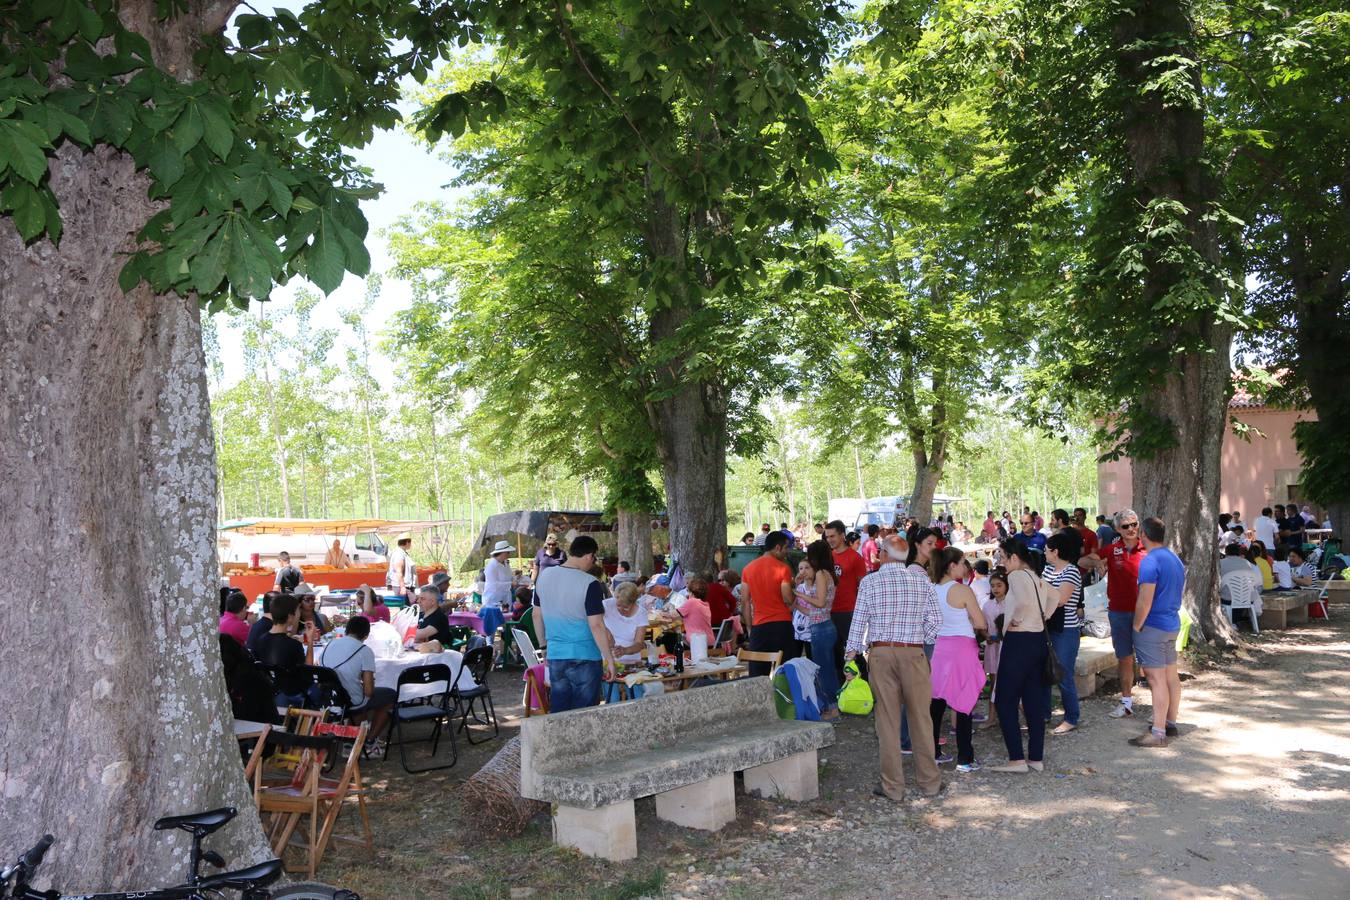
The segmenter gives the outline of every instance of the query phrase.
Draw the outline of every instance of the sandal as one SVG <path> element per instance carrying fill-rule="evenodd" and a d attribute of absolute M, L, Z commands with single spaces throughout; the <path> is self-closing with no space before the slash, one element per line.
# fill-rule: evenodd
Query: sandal
<path fill-rule="evenodd" d="M 1075 730 L 1078 726 L 1063 720 L 1059 725 L 1050 732 L 1055 735 L 1061 735 L 1069 733 Z"/>

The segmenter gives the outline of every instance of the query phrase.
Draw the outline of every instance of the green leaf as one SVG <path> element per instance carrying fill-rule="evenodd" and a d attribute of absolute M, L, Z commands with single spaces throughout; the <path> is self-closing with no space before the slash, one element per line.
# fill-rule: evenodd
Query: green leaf
<path fill-rule="evenodd" d="M 11 120 L 0 120 L 0 172 L 7 166 L 17 174 L 35 186 L 47 172 L 47 162 L 43 148 L 50 146 L 42 129 L 33 123 Z"/>
<path fill-rule="evenodd" d="M 341 227 L 325 209 L 320 214 L 317 227 L 313 235 L 312 242 L 305 252 L 305 275 L 327 295 L 340 285 L 345 272 L 342 241 L 335 230 Z"/>
<path fill-rule="evenodd" d="M 231 231 L 227 226 L 222 226 L 200 251 L 188 260 L 189 269 L 193 288 L 200 294 L 209 294 L 217 289 L 225 276 L 227 261 L 230 255 Z"/>
<path fill-rule="evenodd" d="M 270 293 L 273 280 L 273 262 L 279 269 L 281 261 L 274 243 L 252 227 L 248 220 L 235 217 L 230 224 L 232 240 L 227 270 L 233 292 L 257 299 L 265 297 Z"/>
<path fill-rule="evenodd" d="M 292 193 L 289 187 L 277 177 L 269 173 L 266 177 L 268 188 L 270 204 L 275 211 L 284 218 L 288 215 L 292 204 Z"/>
<path fill-rule="evenodd" d="M 2 200 L 5 206 L 11 210 L 13 222 L 22 239 L 27 242 L 32 240 L 45 231 L 47 222 L 46 214 L 37 187 L 20 182 L 13 182 L 5 189 Z"/>
<path fill-rule="evenodd" d="M 77 3 L 78 27 L 78 31 L 83 38 L 91 43 L 96 42 L 103 34 L 103 23 L 99 14 L 84 3 Z"/>
<path fill-rule="evenodd" d="M 185 154 L 201 140 L 204 130 L 204 123 L 201 111 L 195 102 L 188 102 L 178 117 L 172 129 L 173 141 L 180 154 Z"/>
<path fill-rule="evenodd" d="M 206 99 L 197 104 L 203 119 L 205 143 L 221 161 L 226 161 L 233 145 L 234 131 L 232 118 L 221 102 L 213 99 Z"/>
<path fill-rule="evenodd" d="M 185 169 L 184 157 L 166 133 L 160 133 L 151 139 L 147 163 L 151 172 L 164 188 L 171 188 L 183 176 Z"/>
<path fill-rule="evenodd" d="M 109 90 L 96 94 L 88 113 L 91 135 L 94 139 L 105 140 L 118 148 L 124 146 L 132 131 L 134 110 L 128 102 Z"/>

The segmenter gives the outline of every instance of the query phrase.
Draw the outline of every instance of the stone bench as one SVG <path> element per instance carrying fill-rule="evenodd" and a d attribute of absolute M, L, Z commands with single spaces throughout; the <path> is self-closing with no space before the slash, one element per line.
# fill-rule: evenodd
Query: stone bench
<path fill-rule="evenodd" d="M 683 826 L 714 831 L 735 820 L 734 772 L 743 772 L 746 792 L 800 801 L 818 797 L 817 750 L 835 742 L 831 724 L 780 720 L 775 711 L 769 679 L 760 676 L 620 703 L 524 719 L 521 729 L 521 792 L 524 797 L 554 803 L 553 828 L 555 843 L 574 848 L 587 855 L 619 861 L 637 856 L 634 799 L 655 795 L 657 817 Z"/>
<path fill-rule="evenodd" d="M 1264 629 L 1283 629 L 1292 624 L 1305 623 L 1309 622 L 1308 603 L 1316 599 L 1318 592 L 1313 590 L 1265 591 L 1261 596 L 1262 611 L 1258 619 L 1259 626 Z"/>
<path fill-rule="evenodd" d="M 1090 637 L 1085 633 L 1080 642 L 1080 646 L 1075 665 L 1075 681 L 1079 699 L 1093 695 L 1097 690 L 1104 676 L 1115 677 L 1118 671 L 1116 658 L 1110 638 L 1100 638 Z"/>

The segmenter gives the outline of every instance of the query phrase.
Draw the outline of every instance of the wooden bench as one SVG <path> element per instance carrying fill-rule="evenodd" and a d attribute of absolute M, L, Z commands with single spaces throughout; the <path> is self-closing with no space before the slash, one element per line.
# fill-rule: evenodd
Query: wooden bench
<path fill-rule="evenodd" d="M 529 718 L 521 723 L 521 792 L 524 797 L 554 803 L 553 830 L 555 843 L 577 849 L 584 854 L 618 861 L 637 858 L 634 798 L 655 796 L 657 817 L 687 827 L 715 831 L 735 820 L 734 772 L 743 772 L 745 791 L 799 801 L 818 797 L 817 750 L 834 743 L 834 728 L 826 723 L 779 720 L 775 711 L 769 678 L 757 677 L 626 702 Z"/>
<path fill-rule="evenodd" d="M 1318 595 L 1313 589 L 1262 592 L 1261 598 L 1262 612 L 1258 619 L 1259 625 L 1262 629 L 1283 629 L 1292 624 L 1308 623 L 1309 619 L 1307 604 Z"/>
<path fill-rule="evenodd" d="M 1093 695 L 1097 690 L 1104 676 L 1115 677 L 1118 671 L 1116 658 L 1110 638 L 1097 638 L 1089 636 L 1085 633 L 1080 642 L 1080 646 L 1075 665 L 1075 681 L 1079 699 Z"/>

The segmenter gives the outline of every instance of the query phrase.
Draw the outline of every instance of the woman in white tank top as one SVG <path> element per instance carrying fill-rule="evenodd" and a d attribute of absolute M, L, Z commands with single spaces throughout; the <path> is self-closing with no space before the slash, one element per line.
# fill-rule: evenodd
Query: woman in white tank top
<path fill-rule="evenodd" d="M 936 745 L 941 731 L 942 720 L 949 705 L 955 710 L 957 719 L 958 771 L 971 772 L 980 768 L 973 755 L 971 714 L 977 703 L 985 682 L 985 674 L 980 661 L 975 629 L 985 630 L 986 625 L 977 597 L 969 587 L 958 580 L 965 572 L 965 558 L 960 548 L 948 547 L 933 556 L 933 571 L 941 577 L 935 588 L 942 620 L 931 664 L 933 690 L 930 708 Z M 951 760 L 942 756 L 939 746 L 934 748 L 940 763 Z"/>

